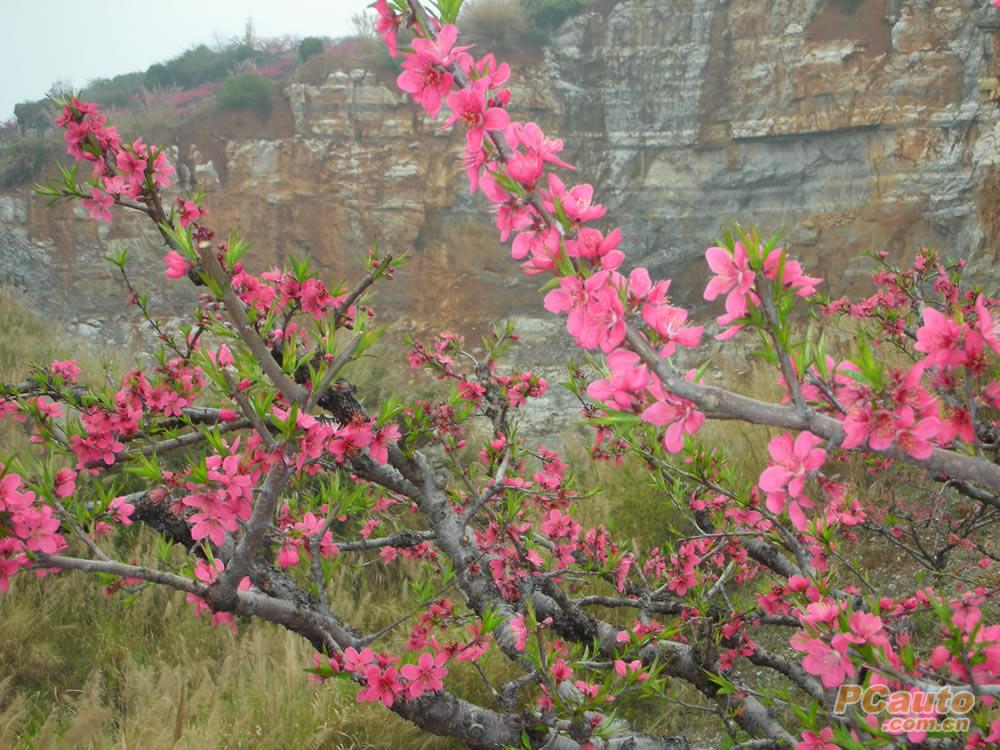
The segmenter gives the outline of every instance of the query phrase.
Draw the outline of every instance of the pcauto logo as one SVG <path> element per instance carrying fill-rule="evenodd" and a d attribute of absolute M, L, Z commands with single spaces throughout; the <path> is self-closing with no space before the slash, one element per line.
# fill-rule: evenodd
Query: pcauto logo
<path fill-rule="evenodd" d="M 891 733 L 914 732 L 968 732 L 971 720 L 966 716 L 975 705 L 976 699 L 971 691 L 963 690 L 954 691 L 946 685 L 935 691 L 911 690 L 892 691 L 886 685 L 872 685 L 866 688 L 855 684 L 845 684 L 839 687 L 834 709 L 834 714 L 845 714 L 849 706 L 856 706 L 869 715 L 886 714 L 881 723 L 882 731 Z"/>

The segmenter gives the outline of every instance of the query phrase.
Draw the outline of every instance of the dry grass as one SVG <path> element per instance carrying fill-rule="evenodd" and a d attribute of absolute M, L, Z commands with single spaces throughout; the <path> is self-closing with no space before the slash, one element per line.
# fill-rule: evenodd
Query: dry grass
<path fill-rule="evenodd" d="M 376 707 L 356 704 L 354 686 L 336 679 L 319 686 L 310 684 L 305 668 L 311 665 L 311 647 L 299 637 L 265 622 L 241 622 L 238 634 L 210 628 L 207 618 L 196 619 L 181 594 L 151 587 L 127 605 L 118 599 L 101 596 L 93 581 L 75 573 L 41 581 L 19 576 L 0 603 L 4 637 L 0 642 L 0 673 L 8 676 L 0 686 L 0 747 L 71 748 L 375 748 L 393 746 L 432 748 L 453 746 L 437 738 L 423 736 L 413 726 Z M 400 614 L 402 582 L 353 581 L 341 574 L 331 584 L 332 604 L 341 611 L 361 611 L 374 626 Z M 456 669 L 456 687 L 467 694 L 482 693 L 472 670 Z M 140 535 L 123 554 L 143 559 L 151 553 L 150 537 Z"/>

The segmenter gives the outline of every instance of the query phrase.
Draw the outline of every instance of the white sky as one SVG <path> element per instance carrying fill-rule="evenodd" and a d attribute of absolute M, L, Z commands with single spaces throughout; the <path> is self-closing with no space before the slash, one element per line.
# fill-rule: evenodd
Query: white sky
<path fill-rule="evenodd" d="M 247 18 L 251 15 L 258 37 L 290 35 L 339 37 L 352 33 L 351 15 L 364 10 L 373 0 L 171 0 L 150 3 L 97 0 L 82 3 L 77 0 L 1 0 L 3 21 L 0 25 L 0 95 L 0 122 L 12 116 L 15 103 L 41 98 L 55 80 L 69 81 L 77 90 L 91 80 L 145 69 L 153 63 L 164 61 L 199 43 L 211 45 L 216 41 L 243 34 Z"/>

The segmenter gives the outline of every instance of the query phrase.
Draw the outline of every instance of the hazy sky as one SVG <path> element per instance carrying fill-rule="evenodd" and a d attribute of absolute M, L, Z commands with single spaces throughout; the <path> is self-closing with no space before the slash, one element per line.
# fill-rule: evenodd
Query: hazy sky
<path fill-rule="evenodd" d="M 0 106 L 0 121 L 12 116 L 15 103 L 40 98 L 55 80 L 67 80 L 77 89 L 91 80 L 145 69 L 151 64 L 171 58 L 193 45 L 242 35 L 248 16 L 252 17 L 258 37 L 290 35 L 342 36 L 352 32 L 350 18 L 373 0 L 171 0 L 154 3 L 119 2 L 108 0 L 80 4 L 79 0 L 3 0 L 3 22 L 0 26 Z"/>

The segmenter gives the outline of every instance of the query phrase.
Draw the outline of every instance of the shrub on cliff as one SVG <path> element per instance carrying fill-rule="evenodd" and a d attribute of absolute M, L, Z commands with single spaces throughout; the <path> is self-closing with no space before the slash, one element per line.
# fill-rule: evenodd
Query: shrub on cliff
<path fill-rule="evenodd" d="M 28 184 L 39 177 L 58 155 L 61 150 L 59 139 L 45 134 L 30 134 L 28 135 L 16 135 L 5 141 L 0 149 L 0 187 L 9 188 Z"/>
<path fill-rule="evenodd" d="M 43 98 L 38 100 L 21 102 L 15 105 L 14 113 L 20 133 L 26 133 L 30 131 L 43 131 L 51 128 L 54 108 L 49 100 Z"/>
<path fill-rule="evenodd" d="M 520 0 L 520 3 L 524 8 L 533 27 L 539 27 L 546 30 L 552 30 L 556 28 L 569 18 L 581 12 L 585 6 L 583 0 Z"/>
<path fill-rule="evenodd" d="M 267 79 L 255 74 L 233 76 L 226 79 L 221 88 L 217 91 L 216 96 L 219 105 L 226 110 L 249 110 L 258 114 L 262 119 L 267 117 L 273 108 L 274 88 L 273 84 Z"/>
<path fill-rule="evenodd" d="M 325 47 L 323 40 L 317 37 L 306 37 L 300 43 L 298 49 L 300 59 L 304 62 L 313 56 L 323 54 Z"/>
<path fill-rule="evenodd" d="M 203 44 L 188 50 L 177 57 L 165 63 L 158 63 L 150 66 L 143 78 L 146 88 L 176 86 L 190 88 L 206 82 L 222 80 L 240 61 L 250 60 L 256 63 L 265 61 L 266 55 L 245 44 L 237 44 L 216 52 Z"/>
<path fill-rule="evenodd" d="M 843 13 L 847 15 L 851 15 L 860 8 L 864 0 L 833 0 L 835 6 Z"/>
<path fill-rule="evenodd" d="M 145 73 L 136 72 L 116 76 L 112 78 L 97 79 L 89 82 L 80 95 L 93 100 L 107 108 L 122 108 L 130 106 L 135 98 L 139 95 L 143 87 L 145 79 Z"/>
<path fill-rule="evenodd" d="M 389 56 L 380 40 L 371 38 L 348 38 L 336 43 L 327 51 L 322 54 L 314 55 L 297 67 L 293 77 L 295 81 L 312 85 L 322 84 L 335 72 L 348 72 L 354 69 L 360 69 L 374 72 L 389 79 L 395 78 L 399 71 L 398 63 Z"/>
<path fill-rule="evenodd" d="M 525 10 L 517 0 L 478 0 L 464 6 L 461 21 L 466 38 L 477 46 L 501 53 L 507 53 L 523 45 L 528 28 L 528 20 Z"/>

